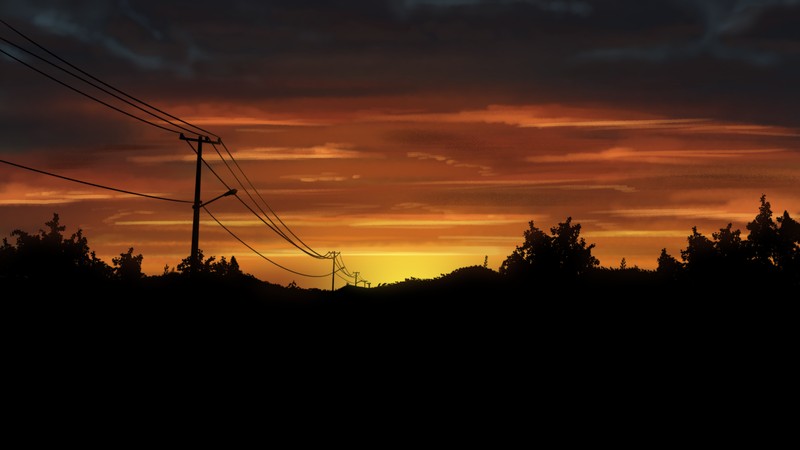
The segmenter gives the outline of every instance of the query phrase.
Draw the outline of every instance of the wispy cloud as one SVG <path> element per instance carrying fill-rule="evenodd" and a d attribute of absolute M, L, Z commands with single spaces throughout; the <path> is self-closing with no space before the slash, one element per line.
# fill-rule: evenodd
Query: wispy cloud
<path fill-rule="evenodd" d="M 596 110 L 581 108 L 567 108 L 555 105 L 506 105 L 492 104 L 483 109 L 458 111 L 450 113 L 404 113 L 372 114 L 361 118 L 368 121 L 430 121 L 446 123 L 490 123 L 505 124 L 525 128 L 561 128 L 566 127 L 616 129 L 665 129 L 682 128 L 712 122 L 706 118 L 670 118 L 650 117 L 634 118 L 632 112 Z"/>
<path fill-rule="evenodd" d="M 186 121 L 192 124 L 204 126 L 212 125 L 227 126 L 291 126 L 295 127 L 316 126 L 324 126 L 329 124 L 322 122 L 299 118 L 293 119 L 267 118 L 261 117 L 223 116 L 198 116 L 188 118 Z M 259 129 L 250 130 L 245 128 L 238 131 L 264 131 Z"/>
<path fill-rule="evenodd" d="M 724 210 L 715 210 L 700 208 L 651 208 L 647 209 L 624 209 L 604 211 L 598 211 L 597 213 L 605 214 L 632 219 L 653 218 L 678 218 L 709 219 L 727 221 L 733 220 L 738 221 L 749 221 L 753 219 L 754 213 L 740 213 Z"/>
<path fill-rule="evenodd" d="M 381 158 L 383 155 L 355 150 L 353 150 L 351 144 L 333 143 L 325 143 L 327 144 L 310 147 L 270 147 L 254 148 L 246 150 L 233 152 L 234 158 L 241 160 L 295 160 L 318 159 L 366 159 Z"/>
<path fill-rule="evenodd" d="M 361 175 L 352 175 L 348 176 L 330 172 L 325 172 L 318 175 L 284 175 L 279 178 L 286 179 L 297 180 L 303 182 L 340 182 L 360 179 Z"/>
<path fill-rule="evenodd" d="M 421 211 L 425 213 L 444 214 L 452 214 L 454 210 L 446 208 L 439 205 L 434 205 L 426 203 L 416 202 L 403 202 L 392 205 L 389 209 L 392 211 Z"/>
<path fill-rule="evenodd" d="M 452 189 L 471 189 L 504 188 L 546 189 L 567 190 L 612 190 L 622 192 L 636 192 L 635 187 L 622 184 L 599 184 L 596 179 L 584 178 L 576 178 L 574 179 L 540 179 L 542 180 L 530 179 L 522 180 L 518 179 L 510 180 L 462 180 L 430 181 L 407 183 L 417 185 L 446 186 Z"/>
<path fill-rule="evenodd" d="M 569 153 L 561 155 L 543 155 L 526 157 L 525 161 L 533 163 L 559 163 L 584 162 L 622 161 L 658 164 L 673 164 L 678 165 L 695 164 L 698 159 L 715 159 L 738 158 L 748 156 L 782 152 L 786 149 L 748 149 L 734 150 L 730 149 L 712 150 L 653 150 L 641 151 L 624 147 L 617 147 L 598 152 L 589 152 Z"/>
<path fill-rule="evenodd" d="M 607 230 L 605 231 L 585 231 L 583 234 L 588 238 L 685 238 L 688 234 L 686 230 Z"/>
<path fill-rule="evenodd" d="M 433 154 L 424 152 L 408 152 L 407 155 L 409 158 L 413 158 L 421 160 L 433 160 L 442 162 L 453 167 L 462 168 L 470 168 L 477 169 L 479 174 L 482 176 L 490 176 L 495 175 L 491 166 L 461 162 L 455 159 L 442 155 Z"/>
<path fill-rule="evenodd" d="M 231 152 L 234 158 L 239 161 L 250 160 L 311 160 L 334 159 L 368 159 L 383 158 L 381 154 L 353 150 L 351 144 L 328 143 L 323 145 L 308 147 L 257 147 Z M 196 156 L 189 154 L 172 154 L 170 155 L 144 156 L 130 156 L 127 161 L 138 163 L 190 162 L 196 161 Z M 207 158 L 208 163 L 217 163 L 222 162 L 217 158 Z"/>
<path fill-rule="evenodd" d="M 723 134 L 733 134 L 759 136 L 792 137 L 798 137 L 800 134 L 796 129 L 777 126 L 770 126 L 750 124 L 707 123 L 709 124 L 699 124 L 685 127 L 680 130 L 683 132 L 689 132 Z"/>
<path fill-rule="evenodd" d="M 78 200 L 58 199 L 25 199 L 13 198 L 11 199 L 0 199 L 0 205 L 7 205 L 9 206 L 14 205 L 18 206 L 29 205 L 39 205 L 62 204 L 73 203 Z"/>
<path fill-rule="evenodd" d="M 155 211 L 143 210 L 138 210 L 136 211 L 121 211 L 114 214 L 103 219 L 103 223 L 107 225 L 112 224 L 122 218 L 137 215 L 152 215 L 157 213 Z"/>
<path fill-rule="evenodd" d="M 728 134 L 735 135 L 776 136 L 796 137 L 800 135 L 797 129 L 770 125 L 728 122 L 699 117 L 687 118 L 656 117 L 634 111 L 583 108 L 544 104 L 540 105 L 507 105 L 493 104 L 481 109 L 442 113 L 399 112 L 395 113 L 369 113 L 359 119 L 365 121 L 398 122 L 482 123 L 491 124 L 502 124 L 523 128 L 553 129 L 560 128 L 572 128 L 606 130 L 667 130 L 671 132 Z"/>
<path fill-rule="evenodd" d="M 480 216 L 461 215 L 457 216 L 440 218 L 430 218 L 430 216 L 416 216 L 412 217 L 398 216 L 389 216 L 378 219 L 358 219 L 349 224 L 350 227 L 363 228 L 376 228 L 429 229 L 441 229 L 450 228 L 458 226 L 490 226 L 505 225 L 519 223 L 521 219 L 514 217 L 514 218 L 495 216 L 486 217 Z"/>
<path fill-rule="evenodd" d="M 137 196 L 126 194 L 101 194 L 96 192 L 82 191 L 41 191 L 39 192 L 30 192 L 8 198 L 0 199 L 0 205 L 40 205 L 63 204 L 69 204 L 79 202 L 98 200 L 127 199 L 133 198 Z M 164 194 L 147 194 L 159 196 Z"/>
<path fill-rule="evenodd" d="M 521 240 L 521 236 L 499 236 L 477 235 L 446 235 L 437 237 L 440 240 L 449 240 L 474 243 L 487 243 L 510 244 L 519 244 Z"/>
<path fill-rule="evenodd" d="M 190 219 L 171 220 L 165 219 L 163 220 L 118 220 L 113 222 L 114 225 L 127 226 L 165 227 L 183 226 L 192 225 L 193 221 Z M 247 227 L 264 226 L 263 222 L 257 219 L 247 220 L 241 220 L 219 219 L 227 227 Z M 218 227 L 217 221 L 207 219 L 201 219 L 200 224 L 211 227 Z"/>

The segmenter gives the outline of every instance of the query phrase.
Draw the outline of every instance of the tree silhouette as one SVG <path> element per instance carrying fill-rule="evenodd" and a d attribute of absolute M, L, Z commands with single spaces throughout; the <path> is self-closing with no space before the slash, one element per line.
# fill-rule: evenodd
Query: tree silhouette
<path fill-rule="evenodd" d="M 217 263 L 216 257 L 212 256 L 205 260 L 202 249 L 198 249 L 198 255 L 199 267 L 197 271 L 197 275 L 230 278 L 244 275 L 239 266 L 238 262 L 233 255 L 229 261 L 223 255 Z M 187 275 L 191 273 L 191 256 L 187 256 L 177 266 L 177 271 L 183 274 Z"/>
<path fill-rule="evenodd" d="M 671 280 L 673 281 L 678 279 L 681 275 L 684 268 L 682 263 L 668 253 L 667 254 L 666 248 L 662 248 L 660 255 L 657 260 L 657 267 L 656 272 L 663 279 Z"/>
<path fill-rule="evenodd" d="M 580 237 L 581 224 L 572 225 L 572 218 L 568 217 L 565 221 L 550 229 L 551 235 L 549 236 L 535 226 L 533 221 L 529 221 L 529 229 L 524 231 L 524 241 L 521 246 L 517 246 L 512 254 L 507 257 L 500 267 L 500 273 L 515 278 L 536 278 L 546 279 L 552 277 L 564 279 L 573 279 L 586 273 L 600 264 L 598 260 L 590 253 L 596 244 L 587 245 L 584 238 Z"/>
<path fill-rule="evenodd" d="M 0 246 L 0 277 L 5 278 L 12 274 L 12 268 L 15 266 L 17 257 L 17 250 L 16 246 L 12 245 L 8 242 L 7 238 L 3 238 L 2 243 Z"/>
<path fill-rule="evenodd" d="M 778 231 L 777 246 L 775 257 L 780 270 L 796 283 L 800 283 L 800 222 L 796 221 L 790 217 L 787 211 L 784 211 L 783 215 L 776 220 L 780 226 Z"/>
<path fill-rule="evenodd" d="M 800 283 L 800 225 L 785 212 L 777 221 L 773 220 L 771 206 L 766 200 L 766 195 L 761 195 L 758 215 L 746 226 L 749 231 L 747 239 L 742 239 L 740 230 L 734 230 L 731 223 L 712 234 L 713 241 L 697 231 L 697 227 L 692 227 L 692 234 L 688 238 L 688 247 L 680 252 L 684 263 L 682 272 L 691 279 L 708 283 L 735 285 L 756 284 L 760 281 L 771 280 L 776 281 L 778 276 Z M 666 273 L 671 264 L 664 250 L 659 260 L 659 270 Z"/>
<path fill-rule="evenodd" d="M 114 272 L 119 279 L 127 281 L 134 281 L 139 280 L 144 277 L 141 268 L 143 257 L 141 254 L 133 256 L 133 246 L 125 253 L 121 253 L 119 257 L 112 258 L 112 262 L 114 266 Z"/>
<path fill-rule="evenodd" d="M 3 243 L 4 272 L 13 277 L 27 279 L 67 279 L 79 277 L 108 278 L 112 271 L 108 265 L 96 257 L 95 253 L 89 249 L 88 241 L 80 229 L 65 240 L 62 233 L 67 228 L 60 224 L 59 214 L 54 213 L 52 220 L 45 223 L 48 230 L 40 229 L 38 234 L 30 234 L 17 228 L 11 232 L 11 236 L 16 238 L 16 243 L 12 245 L 4 238 Z"/>
<path fill-rule="evenodd" d="M 204 261 L 204 254 L 202 249 L 197 249 L 197 274 L 206 274 L 211 272 L 211 267 L 215 257 L 213 256 Z M 192 258 L 190 254 L 180 262 L 176 267 L 178 272 L 182 274 L 190 274 L 192 271 Z"/>
<path fill-rule="evenodd" d="M 713 242 L 697 230 L 696 225 L 692 229 L 692 234 L 687 238 L 688 244 L 685 250 L 681 250 L 681 255 L 688 273 L 693 275 L 700 273 L 706 273 L 713 268 L 717 258 L 715 247 Z"/>
<path fill-rule="evenodd" d="M 777 251 L 778 241 L 778 227 L 776 223 L 772 218 L 771 204 L 766 201 L 766 196 L 761 194 L 759 212 L 752 222 L 748 223 L 746 228 L 749 230 L 748 241 L 752 249 L 754 262 L 763 266 L 770 266 L 776 263 L 775 259 Z"/>
<path fill-rule="evenodd" d="M 226 260 L 225 256 L 221 256 L 220 261 L 211 265 L 211 271 L 216 274 L 223 277 L 234 277 L 238 276 L 243 275 L 239 267 L 239 265 L 235 257 L 236 256 L 231 256 L 230 263 Z"/>
<path fill-rule="evenodd" d="M 791 218 L 787 210 L 776 221 L 771 218 L 773 214 L 770 203 L 766 201 L 766 196 L 762 195 L 760 200 L 761 204 L 758 215 L 747 226 L 749 232 L 748 238 L 751 248 L 753 261 L 761 268 L 773 268 L 782 275 L 796 282 L 800 282 L 800 224 Z"/>

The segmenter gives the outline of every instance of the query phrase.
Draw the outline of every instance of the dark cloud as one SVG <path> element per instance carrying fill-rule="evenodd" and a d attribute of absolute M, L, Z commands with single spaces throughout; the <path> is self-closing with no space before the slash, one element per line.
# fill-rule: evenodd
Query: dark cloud
<path fill-rule="evenodd" d="M 740 106 L 751 101 L 755 92 L 761 101 L 774 100 L 774 111 L 784 111 L 797 94 L 786 94 L 798 67 L 798 34 L 780 17 L 798 17 L 800 0 L 725 0 L 644 2 L 632 0 L 587 1 L 573 0 L 484 1 L 478 0 L 366 0 L 331 2 L 321 0 L 146 2 L 83 0 L 64 7 L 62 2 L 9 0 L 0 7 L 1 15 L 69 60 L 117 84 L 135 89 L 147 97 L 178 101 L 199 92 L 209 101 L 234 99 L 240 101 L 302 97 L 360 97 L 386 95 L 477 92 L 498 102 L 589 102 L 613 100 L 633 106 L 697 101 L 700 107 L 712 98 Z"/>
<path fill-rule="evenodd" d="M 119 0 L 115 2 L 91 1 L 72 1 L 67 9 L 62 2 L 54 1 L 37 2 L 34 6 L 31 2 L 12 0 L 2 6 L 0 13 L 21 28 L 25 27 L 32 28 L 38 37 L 42 35 L 79 43 L 93 51 L 101 49 L 111 58 L 137 69 L 166 71 L 184 77 L 194 75 L 193 63 L 203 58 L 204 54 L 191 39 L 189 35 L 150 19 L 159 15 L 137 10 L 126 0 Z"/>
<path fill-rule="evenodd" d="M 617 60 L 637 60 L 650 63 L 665 63 L 676 59 L 711 58 L 736 60 L 749 64 L 760 66 L 772 66 L 781 62 L 784 55 L 746 43 L 739 45 L 725 43 L 725 39 L 742 35 L 754 27 L 762 16 L 772 9 L 800 6 L 800 2 L 792 0 L 740 0 L 736 1 L 722 0 L 708 0 L 706 1 L 677 1 L 673 4 L 682 8 L 691 15 L 700 27 L 700 33 L 675 41 L 675 35 L 665 33 L 658 44 L 646 46 L 631 46 L 590 50 L 579 55 L 578 59 Z"/>

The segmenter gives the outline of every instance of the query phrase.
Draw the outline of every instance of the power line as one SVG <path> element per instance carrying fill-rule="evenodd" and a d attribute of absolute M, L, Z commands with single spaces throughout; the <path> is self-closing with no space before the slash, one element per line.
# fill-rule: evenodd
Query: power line
<path fill-rule="evenodd" d="M 283 225 L 299 241 L 304 244 L 307 249 L 301 247 L 282 231 L 278 226 L 260 206 L 250 193 L 248 189 L 235 174 L 217 148 L 216 145 L 212 144 L 220 157 L 239 184 L 251 200 L 271 224 L 266 224 L 262 218 L 246 204 L 244 205 L 250 210 L 272 230 L 301 251 L 312 257 L 319 259 L 329 259 L 328 255 L 322 255 L 309 247 L 298 238 L 288 228 L 280 219 L 274 211 L 267 205 L 270 210 Z M 255 188 L 252 183 L 233 157 L 223 142 L 224 147 L 233 161 L 237 166 L 242 174 L 256 193 L 261 197 L 262 202 L 266 203 Z M 244 204 L 244 200 L 239 199 Z"/>
<path fill-rule="evenodd" d="M 0 159 L 0 162 L 13 166 L 46 175 L 70 181 L 95 187 L 118 192 L 160 200 L 183 203 L 192 203 L 191 201 L 174 199 L 129 191 L 97 184 L 76 179 L 60 175 L 25 166 Z"/>
<path fill-rule="evenodd" d="M 0 53 L 2 53 L 27 67 L 75 92 L 80 94 L 105 106 L 142 122 L 163 130 L 177 134 L 181 133 L 150 121 L 141 117 L 135 115 L 116 107 L 74 87 L 31 65 L 23 61 L 15 56 L 0 48 Z"/>
<path fill-rule="evenodd" d="M 233 176 L 251 200 L 266 218 L 273 225 L 268 227 L 270 228 L 286 240 L 291 242 L 291 239 L 286 234 L 279 230 L 277 226 L 269 217 L 264 210 L 259 207 L 257 202 L 253 198 L 246 186 L 241 181 L 217 148 L 215 144 L 211 144 L 222 161 Z M 239 168 L 240 172 L 247 178 L 243 171 Z M 250 209 L 254 214 L 258 215 L 258 214 Z M 244 202 L 240 198 L 240 201 Z"/>
<path fill-rule="evenodd" d="M 323 275 L 314 275 L 306 274 L 292 270 L 273 261 L 256 250 L 251 246 L 245 242 L 229 229 L 222 224 L 207 208 L 208 207 L 203 206 L 203 209 L 210 215 L 215 222 L 237 240 L 244 245 L 254 253 L 259 256 L 265 260 L 282 269 L 297 275 L 308 277 L 319 278 L 323 278 L 327 277 L 331 275 L 331 272 Z"/>
<path fill-rule="evenodd" d="M 66 65 L 97 82 L 128 98 L 146 106 L 151 109 L 167 116 L 195 129 L 219 138 L 216 134 L 185 121 L 129 94 L 103 81 L 70 63 L 41 45 L 0 18 L 0 22 L 4 25 L 26 40 Z M 177 125 L 173 124 L 169 121 L 159 117 L 161 119 L 177 127 Z M 194 132 L 181 127 L 184 130 L 194 133 Z M 40 59 L 45 60 L 37 55 L 33 55 Z M 76 77 L 80 78 L 70 72 L 67 72 Z M 27 53 L 32 54 L 32 53 L 24 49 Z M 12 43 L 17 48 L 21 48 Z M 147 113 L 156 116 L 149 112 Z M 84 81 L 89 82 L 81 78 Z"/>
<path fill-rule="evenodd" d="M 349 284 L 350 280 L 341 276 L 337 271 L 336 275 L 338 278 L 344 281 Z"/>
<path fill-rule="evenodd" d="M 323 255 L 314 250 L 299 238 L 280 218 L 264 199 L 247 176 L 230 151 L 223 140 L 221 144 L 231 159 L 256 193 L 261 200 L 283 226 L 290 233 L 302 244 L 319 258 L 328 258 L 328 254 Z M 266 212 L 261 211 L 267 216 Z M 247 192 L 246 187 L 245 190 Z"/>
<path fill-rule="evenodd" d="M 172 126 L 191 133 L 195 133 L 195 131 L 176 124 L 162 117 L 135 104 L 130 101 L 119 96 L 90 81 L 83 78 L 52 62 L 45 59 L 40 56 L 9 41 L 4 38 L 0 37 L 1 40 L 30 55 L 76 78 L 127 104 L 153 117 L 168 123 Z"/>
<path fill-rule="evenodd" d="M 344 271 L 345 275 L 346 275 L 351 278 L 355 278 L 355 276 L 350 273 L 347 269 L 341 256 L 341 253 L 339 253 L 337 258 L 338 264 L 339 265 L 341 270 Z"/>

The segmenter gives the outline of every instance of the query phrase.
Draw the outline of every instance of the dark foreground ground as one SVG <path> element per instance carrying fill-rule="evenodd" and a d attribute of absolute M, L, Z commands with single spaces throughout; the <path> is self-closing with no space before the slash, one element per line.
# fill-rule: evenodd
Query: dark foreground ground
<path fill-rule="evenodd" d="M 48 430 L 58 430 L 58 438 L 97 436 L 100 428 L 127 442 L 147 430 L 171 429 L 188 418 L 202 429 L 192 428 L 192 436 L 213 435 L 227 419 L 246 429 L 288 434 L 301 442 L 310 437 L 376 443 L 419 443 L 421 439 L 459 439 L 486 446 L 538 441 L 544 432 L 564 442 L 581 437 L 593 441 L 683 443 L 698 430 L 711 435 L 734 435 L 763 440 L 754 423 L 788 431 L 790 417 L 774 408 L 794 390 L 797 332 L 796 293 L 773 285 L 699 285 L 641 282 L 548 283 L 541 286 L 509 284 L 489 272 L 474 270 L 434 280 L 418 280 L 372 288 L 344 287 L 333 292 L 287 288 L 251 279 L 234 282 L 150 279 L 140 283 L 95 285 L 77 282 L 4 284 L 0 315 L 3 336 L 2 359 L 7 408 L 23 427 L 49 416 Z"/>
<path fill-rule="evenodd" d="M 735 280 L 725 283 L 679 283 L 656 279 L 652 275 L 621 279 L 609 277 L 579 281 L 546 280 L 541 283 L 511 283 L 493 271 L 473 266 L 436 279 L 416 280 L 370 288 L 348 286 L 332 291 L 283 287 L 248 277 L 233 280 L 154 277 L 134 283 L 119 282 L 96 284 L 77 281 L 5 283 L 2 304 L 5 327 L 34 337 L 61 335 L 62 339 L 85 334 L 99 340 L 101 336 L 144 341 L 172 337 L 229 339 L 249 335 L 247 342 L 272 337 L 289 343 L 306 339 L 324 343 L 351 338 L 368 345 L 383 338 L 401 343 L 443 337 L 461 342 L 511 340 L 538 335 L 543 339 L 590 340 L 616 337 L 634 342 L 639 335 L 661 340 L 688 339 L 692 334 L 764 332 L 779 332 L 796 318 L 794 309 L 799 297 L 796 287 L 752 280 L 748 285 Z"/>

